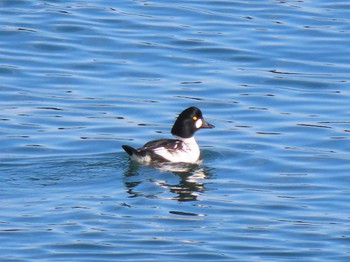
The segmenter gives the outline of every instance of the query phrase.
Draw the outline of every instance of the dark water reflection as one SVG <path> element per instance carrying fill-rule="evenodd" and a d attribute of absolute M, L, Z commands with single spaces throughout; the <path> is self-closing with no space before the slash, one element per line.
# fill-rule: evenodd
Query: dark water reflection
<path fill-rule="evenodd" d="M 156 192 L 160 190 L 166 189 L 175 196 L 170 198 L 179 201 L 193 201 L 197 200 L 198 194 L 202 193 L 206 190 L 204 181 L 211 177 L 211 169 L 195 164 L 161 164 L 149 166 L 149 170 L 145 172 L 145 167 L 131 161 L 130 161 L 127 170 L 124 172 L 125 184 L 128 194 L 132 197 L 144 196 L 145 197 L 157 198 L 157 195 L 149 195 L 149 192 L 142 192 L 142 183 L 151 183 L 160 189 L 152 191 Z M 173 175 L 169 180 L 162 180 L 166 177 L 169 177 L 169 173 Z M 160 171 L 155 172 L 152 168 L 158 169 Z M 164 176 L 165 171 L 167 174 Z"/>

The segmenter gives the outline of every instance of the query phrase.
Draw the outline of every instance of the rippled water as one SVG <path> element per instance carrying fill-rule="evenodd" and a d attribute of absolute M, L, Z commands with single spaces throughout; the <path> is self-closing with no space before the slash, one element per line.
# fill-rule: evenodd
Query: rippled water
<path fill-rule="evenodd" d="M 47 260 L 52 261 L 101 261 L 122 260 L 139 261 L 158 260 L 181 261 L 197 260 L 226 261 L 350 261 L 350 171 L 349 136 L 350 132 L 349 101 L 350 59 L 349 42 L 350 38 L 349 3 L 342 1 L 174 1 L 70 1 L 1 0 L 0 5 L 0 194 L 2 201 L 0 216 L 1 261 Z M 187 166 L 179 165 L 156 168 L 131 164 L 120 146 L 124 144 L 139 146 L 151 139 L 167 136 L 176 115 L 190 104 L 200 107 L 208 121 L 217 128 L 198 132 L 197 139 L 202 149 L 202 164 Z"/>

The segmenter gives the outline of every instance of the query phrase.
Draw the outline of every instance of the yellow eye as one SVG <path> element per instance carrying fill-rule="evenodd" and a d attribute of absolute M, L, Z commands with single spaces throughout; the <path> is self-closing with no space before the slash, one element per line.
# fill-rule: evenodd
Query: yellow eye
<path fill-rule="evenodd" d="M 198 119 L 195 115 L 192 119 L 195 121 Z"/>

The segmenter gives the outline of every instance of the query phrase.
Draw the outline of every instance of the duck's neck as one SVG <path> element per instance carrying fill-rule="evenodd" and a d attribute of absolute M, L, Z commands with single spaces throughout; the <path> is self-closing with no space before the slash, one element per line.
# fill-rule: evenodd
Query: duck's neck
<path fill-rule="evenodd" d="M 196 141 L 194 137 L 194 136 L 188 138 L 184 138 L 179 136 L 174 135 L 175 138 L 179 140 L 183 141 L 187 143 L 191 143 L 195 142 L 196 144 Z"/>

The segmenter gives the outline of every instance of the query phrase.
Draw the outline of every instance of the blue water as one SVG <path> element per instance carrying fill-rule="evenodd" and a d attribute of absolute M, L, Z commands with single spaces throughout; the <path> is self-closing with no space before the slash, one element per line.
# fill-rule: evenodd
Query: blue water
<path fill-rule="evenodd" d="M 350 112 L 349 108 L 350 54 L 350 4 L 345 1 L 159 1 L 113 1 L 1 0 L 0 5 L 0 223 L 0 255 L 1 261 L 227 261 L 350 261 Z M 124 144 L 139 146 L 151 139 L 169 136 L 169 131 L 177 114 L 190 105 L 198 106 L 215 129 L 198 131 L 197 136 L 202 152 L 202 164 L 167 166 L 162 169 L 131 164 L 120 146 Z"/>

